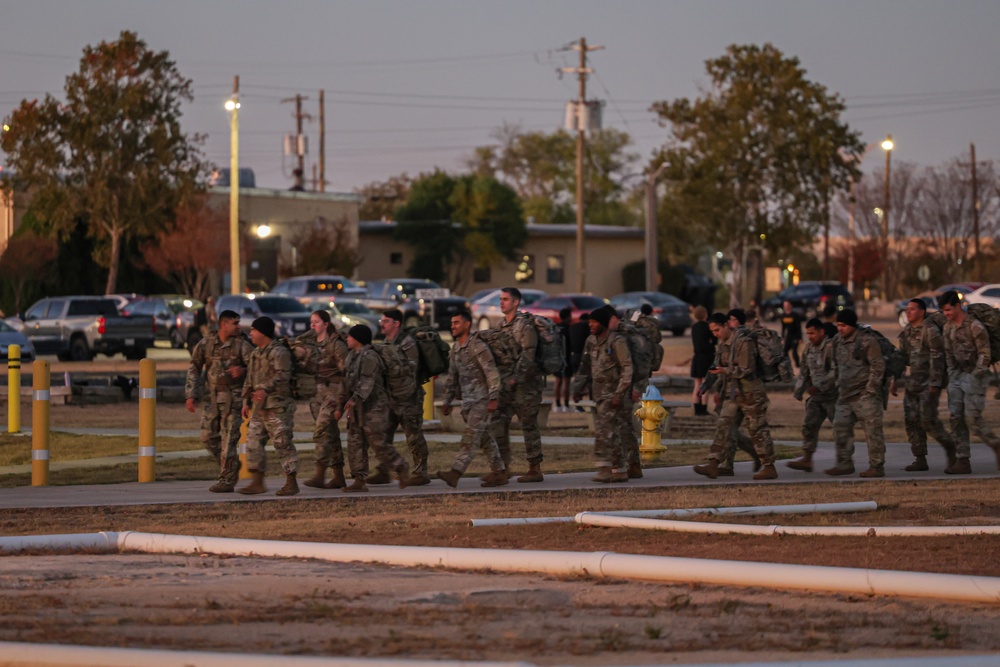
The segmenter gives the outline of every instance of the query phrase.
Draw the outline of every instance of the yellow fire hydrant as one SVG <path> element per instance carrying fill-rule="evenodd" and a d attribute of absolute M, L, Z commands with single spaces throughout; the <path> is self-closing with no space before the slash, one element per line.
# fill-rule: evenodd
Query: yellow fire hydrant
<path fill-rule="evenodd" d="M 658 390 L 653 385 L 649 385 L 642 397 L 642 407 L 634 411 L 634 415 L 641 420 L 642 434 L 640 449 L 641 461 L 648 462 L 656 461 L 666 449 L 663 445 L 660 430 L 661 424 L 667 415 L 667 411 L 662 405 L 662 398 Z"/>

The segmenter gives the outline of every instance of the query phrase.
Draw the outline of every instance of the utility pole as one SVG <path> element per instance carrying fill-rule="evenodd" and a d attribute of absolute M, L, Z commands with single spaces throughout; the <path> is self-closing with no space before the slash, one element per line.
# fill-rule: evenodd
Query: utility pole
<path fill-rule="evenodd" d="M 979 204 L 975 144 L 970 143 L 971 155 L 972 199 L 974 227 L 973 225 L 974 242 L 975 269 L 977 280 L 983 281 L 983 272 L 982 263 L 980 260 L 980 235 Z"/>
<path fill-rule="evenodd" d="M 230 294 L 240 294 L 242 290 L 241 271 L 239 244 L 239 187 L 240 183 L 239 172 L 238 149 L 239 124 L 238 120 L 239 98 L 239 76 L 235 75 L 233 81 L 233 94 L 227 105 L 231 115 L 231 132 L 230 189 Z"/>
<path fill-rule="evenodd" d="M 325 103 L 324 90 L 319 90 L 319 168 L 318 191 L 325 192 L 325 186 L 326 182 L 325 177 Z"/>
<path fill-rule="evenodd" d="M 297 166 L 295 172 L 295 181 L 292 190 L 304 190 L 305 173 L 304 168 L 304 157 L 306 150 L 306 142 L 303 133 L 303 120 L 312 120 L 312 116 L 302 112 L 302 102 L 309 99 L 309 98 L 297 93 L 294 98 L 288 98 L 281 100 L 282 103 L 294 101 L 296 106 L 295 116 L 296 122 L 296 132 L 293 149 L 297 158 Z M 288 151 L 286 147 L 286 155 Z"/>
<path fill-rule="evenodd" d="M 561 68 L 560 72 L 577 74 L 579 82 L 579 94 L 575 116 L 577 125 L 576 166 L 576 212 L 577 234 L 577 292 L 585 292 L 585 260 L 584 237 L 584 171 L 583 166 L 585 143 L 585 129 L 583 121 L 586 101 L 586 76 L 593 71 L 586 67 L 586 58 L 588 51 L 599 50 L 604 46 L 587 46 L 586 39 L 582 37 L 572 48 L 579 51 L 579 68 Z"/>

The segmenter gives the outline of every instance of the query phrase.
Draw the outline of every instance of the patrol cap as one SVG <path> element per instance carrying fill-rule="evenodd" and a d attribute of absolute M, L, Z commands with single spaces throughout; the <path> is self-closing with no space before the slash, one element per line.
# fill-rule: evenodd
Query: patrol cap
<path fill-rule="evenodd" d="M 367 326 L 358 324 L 351 327 L 348 332 L 348 335 L 352 337 L 359 342 L 365 345 L 371 344 L 372 340 L 372 332 Z"/>
<path fill-rule="evenodd" d="M 275 332 L 275 323 L 270 317 L 262 316 L 255 319 L 252 324 L 251 327 L 259 332 L 269 338 L 274 338 Z"/>

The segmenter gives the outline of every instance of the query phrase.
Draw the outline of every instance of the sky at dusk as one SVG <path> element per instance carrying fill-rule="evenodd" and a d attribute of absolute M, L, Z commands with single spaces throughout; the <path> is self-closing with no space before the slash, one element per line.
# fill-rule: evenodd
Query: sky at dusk
<path fill-rule="evenodd" d="M 196 100 L 184 107 L 183 128 L 189 134 L 205 134 L 204 156 L 221 167 L 230 164 L 229 117 L 222 104 L 231 95 L 234 75 L 240 76 L 240 164 L 254 169 L 259 187 L 289 188 L 295 158 L 283 155 L 283 136 L 295 131 L 293 96 L 306 95 L 303 111 L 318 116 L 318 90 L 325 90 L 328 191 L 343 191 L 405 172 L 414 175 L 437 168 L 460 172 L 476 147 L 494 143 L 493 133 L 504 124 L 550 133 L 563 125 L 565 102 L 577 96 L 577 80 L 556 70 L 577 65 L 578 54 L 567 47 L 581 38 L 602 48 L 589 54 L 588 97 L 605 101 L 604 124 L 631 134 L 639 172 L 667 135 L 648 108 L 657 101 L 696 96 L 708 84 L 704 61 L 721 55 L 729 44 L 770 44 L 800 60 L 810 79 L 841 95 L 848 105 L 844 119 L 874 145 L 862 167 L 877 170 L 884 158 L 877 144 L 890 132 L 896 144 L 892 159 L 932 166 L 957 157 L 968 161 L 970 143 L 975 143 L 978 160 L 1000 160 L 1000 38 L 1000 1 L 855 0 L 758 0 L 728 1 L 464 0 L 356 1 L 172 0 L 168 2 L 0 0 L 0 117 L 5 117 L 26 97 L 61 96 L 65 77 L 77 69 L 82 49 L 132 29 L 155 50 L 169 51 L 182 75 L 193 80 Z M 318 156 L 318 123 L 305 123 L 309 144 L 307 177 Z"/>

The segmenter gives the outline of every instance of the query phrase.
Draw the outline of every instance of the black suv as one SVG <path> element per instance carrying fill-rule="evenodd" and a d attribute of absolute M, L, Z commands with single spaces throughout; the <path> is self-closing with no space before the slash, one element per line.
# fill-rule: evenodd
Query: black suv
<path fill-rule="evenodd" d="M 806 318 L 816 317 L 820 315 L 827 305 L 835 305 L 839 311 L 848 308 L 854 308 L 854 302 L 852 296 L 842 284 L 836 281 L 803 281 L 798 284 L 790 286 L 780 292 L 774 297 L 764 300 L 761 306 L 761 316 L 768 321 L 775 321 L 780 315 L 785 301 L 792 303 L 793 311 Z"/>

